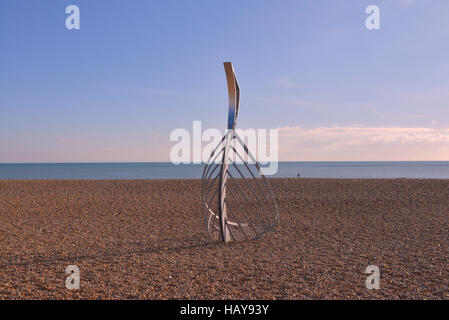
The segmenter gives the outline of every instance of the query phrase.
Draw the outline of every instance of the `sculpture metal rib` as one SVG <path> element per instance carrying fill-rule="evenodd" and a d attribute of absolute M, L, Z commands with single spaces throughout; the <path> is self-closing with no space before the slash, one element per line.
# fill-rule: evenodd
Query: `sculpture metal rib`
<path fill-rule="evenodd" d="M 266 178 L 263 174 L 260 165 L 242 140 L 235 131 L 240 101 L 240 88 L 231 62 L 225 62 L 224 66 L 227 80 L 229 105 L 227 131 L 208 159 L 203 170 L 201 187 L 203 208 L 208 232 L 213 239 L 220 240 L 224 242 L 246 240 L 257 238 L 279 225 L 279 214 L 274 195 Z M 244 155 L 240 154 L 236 145 L 241 145 Z M 237 163 L 234 159 L 240 159 L 242 163 Z M 251 162 L 244 160 L 246 155 Z"/>

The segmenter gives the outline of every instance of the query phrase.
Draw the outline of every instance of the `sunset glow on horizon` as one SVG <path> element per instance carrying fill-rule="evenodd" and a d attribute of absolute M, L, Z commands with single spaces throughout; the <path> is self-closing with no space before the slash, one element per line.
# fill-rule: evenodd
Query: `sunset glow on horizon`
<path fill-rule="evenodd" d="M 238 128 L 279 129 L 279 161 L 449 161 L 449 18 L 449 2 L 417 0 L 384 0 L 348 2 L 327 1 L 325 5 L 312 1 L 286 1 L 281 4 L 270 1 L 231 1 L 224 5 L 219 2 L 152 2 L 137 0 L 127 7 L 120 1 L 45 1 L 36 2 L 18 1 L 1 2 L 0 11 L 0 163 L 53 162 L 143 162 L 170 161 L 170 133 L 177 128 L 192 129 L 192 121 L 201 121 L 204 128 L 224 129 L 227 117 L 227 92 L 222 62 L 232 60 L 241 88 L 241 99 Z M 369 30 L 365 27 L 366 7 L 374 4 L 380 8 L 380 30 Z M 81 22 L 78 30 L 66 29 L 66 7 L 73 4 L 79 6 Z"/>

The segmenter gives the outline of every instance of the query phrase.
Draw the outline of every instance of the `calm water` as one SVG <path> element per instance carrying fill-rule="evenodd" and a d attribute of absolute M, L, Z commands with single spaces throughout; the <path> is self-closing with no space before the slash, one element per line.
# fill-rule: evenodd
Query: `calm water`
<path fill-rule="evenodd" d="M 202 173 L 203 165 L 174 165 L 170 163 L 66 163 L 62 164 L 0 164 L 0 179 L 154 179 L 177 178 L 200 178 Z M 274 177 L 297 177 L 298 172 L 305 178 L 425 178 L 440 178 L 449 179 L 449 162 L 280 162 L 278 172 Z"/>

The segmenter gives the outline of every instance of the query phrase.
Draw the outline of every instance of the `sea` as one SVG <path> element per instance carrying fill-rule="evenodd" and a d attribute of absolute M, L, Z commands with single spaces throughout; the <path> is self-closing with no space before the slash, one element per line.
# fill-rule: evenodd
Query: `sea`
<path fill-rule="evenodd" d="M 204 165 L 198 164 L 188 164 L 175 165 L 167 162 L 133 163 L 32 163 L 10 164 L 0 164 L 0 180 L 57 179 L 181 179 L 201 178 Z M 426 162 L 279 162 L 277 174 L 268 177 L 274 177 L 299 178 L 387 178 L 391 179 L 404 178 L 449 179 L 449 161 L 428 161 Z"/>

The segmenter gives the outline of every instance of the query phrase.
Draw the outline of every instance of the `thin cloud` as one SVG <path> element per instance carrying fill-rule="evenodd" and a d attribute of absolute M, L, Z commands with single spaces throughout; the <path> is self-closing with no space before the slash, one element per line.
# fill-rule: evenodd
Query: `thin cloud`
<path fill-rule="evenodd" d="M 449 129 L 418 128 L 396 127 L 335 127 L 320 127 L 310 129 L 298 127 L 289 127 L 279 128 L 279 159 L 286 161 L 302 160 L 309 161 L 412 161 L 439 160 L 449 160 Z"/>
<path fill-rule="evenodd" d="M 277 82 L 280 86 L 290 88 L 304 88 L 303 86 L 290 80 L 286 78 L 281 78 L 277 80 Z"/>
<path fill-rule="evenodd" d="M 172 95 L 176 94 L 176 92 L 171 90 L 162 89 L 154 88 L 140 88 L 136 90 L 139 92 L 154 95 Z"/>
<path fill-rule="evenodd" d="M 60 137 L 55 140 L 59 143 L 69 144 L 72 143 L 85 143 L 89 141 L 87 138 L 72 138 Z"/>
<path fill-rule="evenodd" d="M 369 111 L 379 116 L 387 118 L 395 117 L 398 118 L 415 118 L 419 119 L 424 118 L 431 118 L 431 115 L 423 114 L 407 114 L 391 113 L 387 113 L 378 111 L 377 108 L 373 107 L 369 107 Z"/>
<path fill-rule="evenodd" d="M 407 6 L 411 5 L 415 3 L 415 0 L 398 0 L 396 1 L 403 5 Z"/>

